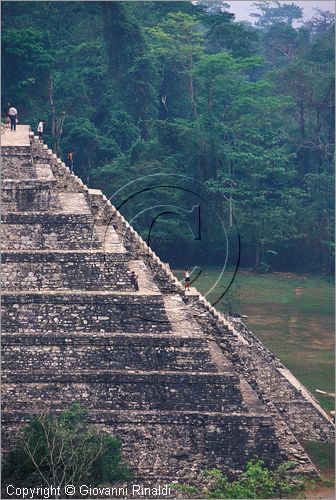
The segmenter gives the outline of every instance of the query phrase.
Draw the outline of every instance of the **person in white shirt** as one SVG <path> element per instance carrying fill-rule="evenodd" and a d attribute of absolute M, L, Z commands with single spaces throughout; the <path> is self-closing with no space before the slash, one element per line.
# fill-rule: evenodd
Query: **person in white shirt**
<path fill-rule="evenodd" d="M 12 130 L 16 131 L 17 116 L 17 112 L 16 108 L 12 106 L 9 110 L 8 113 L 10 121 L 11 127 L 11 132 Z"/>
<path fill-rule="evenodd" d="M 43 120 L 41 120 L 38 125 L 37 131 L 38 131 L 39 138 L 39 142 L 42 143 L 43 141 L 43 134 L 44 124 L 47 123 Z"/>

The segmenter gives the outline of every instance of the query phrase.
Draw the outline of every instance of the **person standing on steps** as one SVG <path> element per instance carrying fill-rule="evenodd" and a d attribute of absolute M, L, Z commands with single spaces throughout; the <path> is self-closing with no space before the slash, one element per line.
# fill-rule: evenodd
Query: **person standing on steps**
<path fill-rule="evenodd" d="M 46 122 L 44 121 L 46 120 L 41 120 L 38 125 L 37 132 L 38 130 L 39 142 L 42 143 L 43 141 L 43 136 L 44 126 Z"/>
<path fill-rule="evenodd" d="M 8 111 L 9 119 L 10 119 L 11 131 L 16 131 L 17 117 L 17 111 L 15 107 L 13 106 L 11 106 Z"/>
<path fill-rule="evenodd" d="M 189 270 L 187 267 L 184 272 L 184 279 L 185 291 L 190 291 L 190 275 Z"/>
<path fill-rule="evenodd" d="M 73 172 L 73 166 L 74 168 L 73 161 L 73 152 L 71 152 L 73 151 L 69 152 L 67 156 L 68 163 L 68 167 L 70 170 L 72 174 Z"/>
<path fill-rule="evenodd" d="M 138 276 L 136 275 L 134 271 L 132 271 L 131 275 L 130 279 L 131 277 L 131 283 L 132 285 L 135 289 L 135 291 L 139 291 L 138 280 Z"/>

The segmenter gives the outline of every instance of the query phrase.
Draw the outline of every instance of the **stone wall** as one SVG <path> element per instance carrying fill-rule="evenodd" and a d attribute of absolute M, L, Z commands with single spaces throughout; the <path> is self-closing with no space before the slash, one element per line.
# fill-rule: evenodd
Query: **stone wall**
<path fill-rule="evenodd" d="M 2 213 L 12 211 L 45 211 L 55 209 L 57 205 L 57 197 L 54 191 L 52 181 L 41 182 L 37 183 L 28 179 L 23 183 L 12 180 L 10 181 L 3 181 L 2 186 Z"/>
<path fill-rule="evenodd" d="M 2 332 L 12 331 L 41 333 L 46 332 L 116 332 L 155 333 L 171 331 L 171 326 L 166 314 L 161 296 L 143 296 L 136 293 L 125 295 L 97 293 L 84 293 L 80 294 L 70 293 L 66 295 L 58 292 L 48 293 L 37 293 L 8 295 L 4 293 L 2 299 L 3 312 L 2 317 Z"/>
<path fill-rule="evenodd" d="M 60 251 L 47 253 L 3 252 L 2 257 L 2 286 L 3 290 L 31 291 L 36 290 L 93 290 L 128 291 L 135 291 L 130 279 L 131 272 L 128 267 L 126 254 L 115 254 L 92 251 L 85 253 L 81 252 L 64 252 Z"/>
<path fill-rule="evenodd" d="M 144 415 L 132 416 L 132 423 L 126 418 L 120 420 L 112 414 L 105 418 L 106 422 L 102 427 L 117 434 L 128 443 L 124 448 L 124 456 L 132 462 L 136 455 L 141 466 L 137 472 L 137 478 L 156 478 L 158 469 L 162 471 L 162 480 L 169 480 L 173 477 L 184 482 L 195 479 L 204 468 L 219 468 L 225 471 L 229 476 L 233 476 L 244 469 L 247 460 L 251 459 L 256 454 L 265 460 L 267 466 L 274 467 L 281 459 L 276 442 L 271 419 L 263 417 L 232 415 L 191 414 L 187 415 L 171 413 L 164 415 Z"/>
<path fill-rule="evenodd" d="M 171 482 L 172 478 L 187 483 L 194 480 L 202 469 L 209 468 L 220 468 L 232 477 L 243 470 L 247 461 L 257 455 L 262 458 L 270 468 L 281 462 L 281 456 L 278 449 L 271 417 L 232 415 L 219 415 L 172 412 L 151 412 L 125 411 L 121 414 L 113 411 L 103 412 L 98 411 L 91 415 L 92 422 L 103 430 L 120 437 L 123 441 L 123 459 L 132 465 L 138 481 L 150 481 Z M 16 415 L 4 413 L 2 418 L 6 428 L 2 437 L 7 444 L 18 428 L 19 422 L 26 418 L 24 413 L 17 412 Z"/>
<path fill-rule="evenodd" d="M 9 213 L 3 214 L 2 245 L 3 250 L 54 249 L 56 250 L 101 248 L 102 245 L 94 231 L 93 223 L 87 215 L 49 214 L 35 213 L 27 214 Z"/>
<path fill-rule="evenodd" d="M 146 336 L 133 334 L 97 334 L 80 332 L 80 334 L 52 335 L 46 334 L 34 335 L 26 333 L 20 334 L 3 334 L 2 343 L 2 367 L 5 371 L 14 365 L 20 370 L 30 368 L 47 366 L 51 369 L 73 370 L 79 367 L 83 370 L 120 370 L 126 367 L 130 370 L 147 370 L 152 371 L 165 370 L 193 372 L 214 372 L 216 368 L 211 358 L 206 339 L 197 338 L 180 338 L 166 334 Z"/>
<path fill-rule="evenodd" d="M 134 410 L 141 411 L 178 411 L 217 412 L 228 413 L 246 411 L 239 389 L 239 379 L 233 374 L 220 374 L 159 372 L 105 371 L 87 371 L 80 369 L 73 371 L 45 371 L 35 367 L 33 371 L 19 371 L 15 373 L 3 373 L 2 380 L 2 411 L 24 411 L 28 404 L 31 414 L 39 411 L 42 399 L 46 408 L 53 410 L 70 406 L 76 401 L 89 410 L 100 411 Z M 10 397 L 11 393 L 16 397 Z"/>
<path fill-rule="evenodd" d="M 259 340 L 248 329 L 243 323 L 238 322 L 238 327 L 249 344 L 242 351 L 242 358 L 247 361 L 254 373 L 260 390 L 270 399 L 286 422 L 289 427 L 300 440 L 307 440 L 333 443 L 335 438 L 335 428 L 331 419 L 321 407 L 312 395 Z"/>
<path fill-rule="evenodd" d="M 35 166 L 33 162 L 32 153 L 30 147 L 20 147 L 16 148 L 14 153 L 13 148 L 9 148 L 2 146 L 1 149 L 1 162 L 2 178 L 11 179 L 31 178 L 36 178 L 36 173 Z"/>

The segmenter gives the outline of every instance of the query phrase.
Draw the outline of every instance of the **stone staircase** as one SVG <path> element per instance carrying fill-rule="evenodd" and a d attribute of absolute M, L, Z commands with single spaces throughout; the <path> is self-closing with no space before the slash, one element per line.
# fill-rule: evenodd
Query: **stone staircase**
<path fill-rule="evenodd" d="M 267 388 L 252 377 L 257 370 L 246 352 L 249 339 L 194 291 L 186 299 L 179 284 L 170 271 L 148 247 L 99 190 L 89 190 L 46 146 L 38 143 L 25 126 L 18 126 L 17 137 L 6 131 L 3 141 L 3 188 L 4 192 L 2 254 L 3 293 L 2 298 L 2 392 L 3 446 L 6 451 L 19 428 L 34 413 L 50 411 L 58 412 L 77 401 L 87 408 L 92 422 L 122 439 L 124 459 L 131 463 L 136 478 L 146 480 L 190 480 L 203 468 L 219 467 L 232 476 L 243 469 L 247 459 L 257 455 L 272 467 L 295 456 L 298 461 L 298 471 L 310 475 L 318 473 L 295 436 L 295 426 L 286 421 L 286 414 L 267 398 Z M 139 275 L 139 291 L 132 287 L 130 277 L 132 269 Z M 327 434 L 332 422 L 323 421 Z"/>

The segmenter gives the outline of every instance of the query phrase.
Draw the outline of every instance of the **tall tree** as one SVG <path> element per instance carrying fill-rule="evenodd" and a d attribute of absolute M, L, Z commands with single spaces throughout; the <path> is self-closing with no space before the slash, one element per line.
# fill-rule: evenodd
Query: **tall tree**
<path fill-rule="evenodd" d="M 281 2 L 277 0 L 261 0 L 253 4 L 259 12 L 252 13 L 251 16 L 257 18 L 256 25 L 262 29 L 266 29 L 275 24 L 282 23 L 292 26 L 294 21 L 300 21 L 303 16 L 303 8 L 293 3 L 290 4 Z"/>

